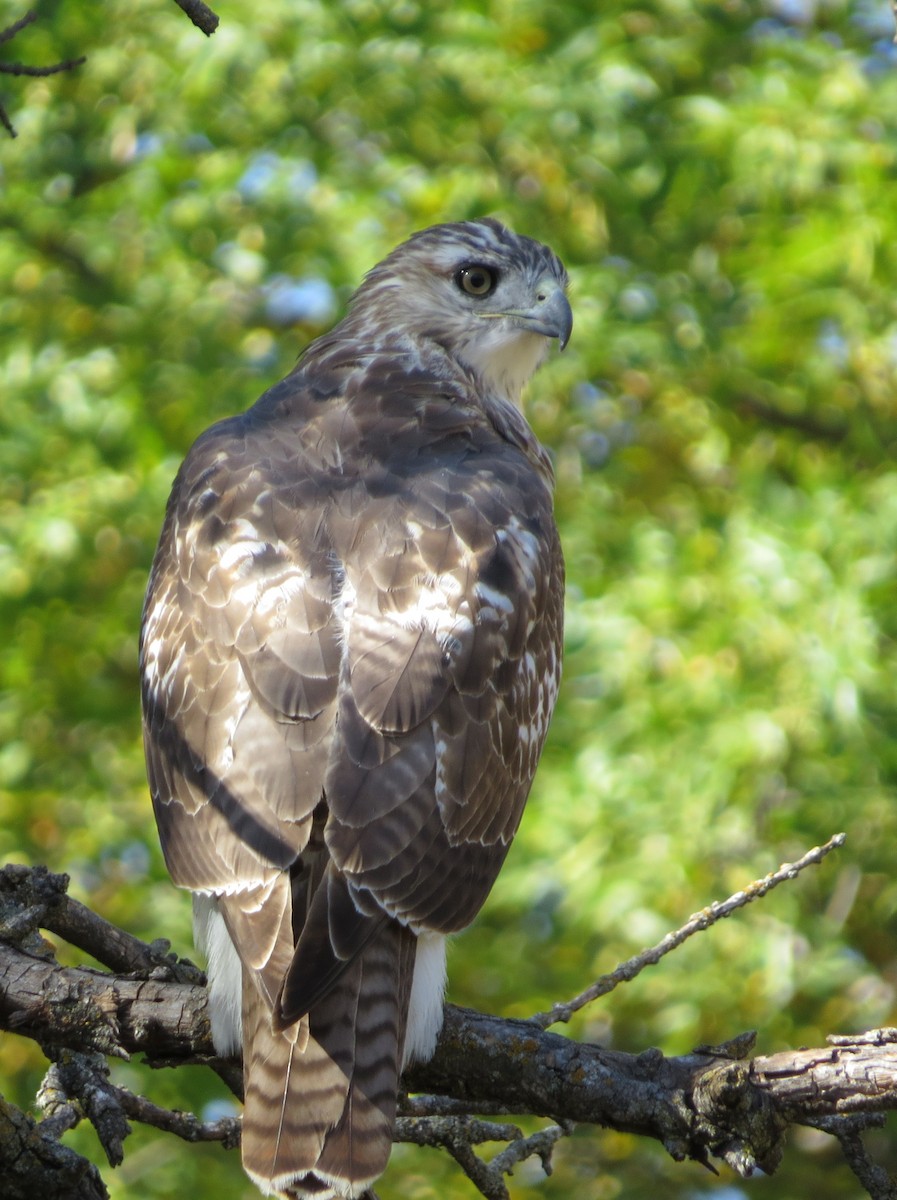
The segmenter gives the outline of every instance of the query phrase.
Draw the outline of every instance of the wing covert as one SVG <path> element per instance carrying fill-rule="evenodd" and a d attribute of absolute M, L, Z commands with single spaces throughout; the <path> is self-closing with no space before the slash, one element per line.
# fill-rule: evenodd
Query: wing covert
<path fill-rule="evenodd" d="M 271 872 L 288 868 L 307 841 L 311 814 L 321 797 L 333 721 L 341 651 L 333 624 L 333 573 L 326 546 L 308 536 L 317 523 L 313 504 L 302 510 L 298 521 L 276 486 L 276 470 L 259 470 L 252 437 L 236 422 L 225 422 L 199 440 L 176 481 L 153 571 L 144 614 L 142 651 L 146 750 L 151 787 L 166 861 L 176 883 L 196 889 L 230 892 L 268 879 Z"/>
<path fill-rule="evenodd" d="M 330 814 L 326 831 L 328 849 L 359 897 L 368 896 L 411 927 L 449 931 L 470 923 L 488 893 L 518 825 L 544 739 L 558 681 L 563 569 L 546 482 L 528 470 L 522 453 L 485 431 L 486 448 L 476 458 L 467 451 L 437 474 L 411 480 L 400 519 L 392 513 L 388 528 L 403 527 L 408 536 L 371 557 L 348 558 L 348 580 L 354 584 L 347 630 L 347 662 L 339 693 L 337 727 L 340 749 L 331 760 L 325 784 Z M 488 502 L 476 493 L 488 471 Z"/>

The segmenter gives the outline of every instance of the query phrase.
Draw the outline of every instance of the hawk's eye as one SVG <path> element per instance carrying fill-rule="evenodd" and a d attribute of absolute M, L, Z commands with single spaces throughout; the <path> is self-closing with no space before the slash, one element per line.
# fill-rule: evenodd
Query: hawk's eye
<path fill-rule="evenodd" d="M 456 273 L 455 280 L 458 287 L 467 294 L 476 297 L 483 297 L 490 294 L 494 289 L 497 283 L 497 273 L 488 267 L 478 264 L 464 266 Z"/>

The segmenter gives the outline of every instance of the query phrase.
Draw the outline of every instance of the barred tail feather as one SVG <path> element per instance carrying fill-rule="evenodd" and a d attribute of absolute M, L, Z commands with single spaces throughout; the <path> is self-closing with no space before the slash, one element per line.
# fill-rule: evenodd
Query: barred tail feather
<path fill-rule="evenodd" d="M 245 1088 L 242 1147 L 244 1169 L 264 1193 L 319 1200 L 361 1197 L 385 1169 L 392 1145 L 397 1091 L 415 950 L 415 935 L 391 922 L 383 927 L 336 983 L 329 995 L 301 1020 L 298 1039 L 296 1025 L 280 1033 L 273 1031 L 270 1010 L 252 983 L 244 988 Z"/>

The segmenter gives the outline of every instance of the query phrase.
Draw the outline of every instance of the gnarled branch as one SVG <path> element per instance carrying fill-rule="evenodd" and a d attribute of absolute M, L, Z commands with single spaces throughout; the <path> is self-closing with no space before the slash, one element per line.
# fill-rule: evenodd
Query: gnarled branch
<path fill-rule="evenodd" d="M 636 1055 L 576 1042 L 545 1030 L 535 1020 L 510 1020 L 449 1005 L 434 1060 L 407 1073 L 406 1087 L 419 1094 L 403 1106 L 397 1138 L 446 1147 L 487 1197 L 504 1197 L 503 1174 L 529 1153 L 541 1156 L 548 1167 L 553 1144 L 575 1124 L 590 1123 L 659 1140 L 675 1159 L 723 1160 L 741 1175 L 774 1171 L 781 1158 L 785 1130 L 792 1124 L 813 1124 L 839 1136 L 850 1164 L 875 1198 L 889 1197 L 887 1175 L 868 1160 L 860 1140 L 861 1123 L 897 1107 L 897 1029 L 831 1039 L 826 1047 L 756 1056 L 751 1035 L 673 1058 L 651 1049 Z M 87 912 L 64 894 L 64 878 L 16 866 L 0 872 L 0 966 L 0 1028 L 34 1038 L 50 1050 L 57 1067 L 43 1092 L 52 1097 L 36 1145 L 42 1146 L 84 1114 L 96 1123 L 104 1113 L 113 1154 L 125 1135 L 126 1120 L 143 1120 L 184 1137 L 236 1141 L 236 1122 L 203 1123 L 188 1114 L 172 1114 L 109 1083 L 93 1055 L 145 1055 L 153 1065 L 211 1064 L 240 1093 L 239 1064 L 217 1060 L 211 1041 L 206 990 L 195 968 L 168 955 L 166 945 L 145 946 Z M 66 930 L 101 960 L 132 967 L 128 974 L 59 966 L 36 931 L 36 926 Z M 552 1125 L 529 1138 L 494 1117 L 521 1112 L 549 1119 Z M 488 1163 L 472 1149 L 487 1136 L 500 1136 L 510 1144 Z M 6 1141 L 0 1133 L 0 1171 Z M 73 1062 L 60 1049 L 82 1056 Z M 95 1187 L 86 1174 L 84 1188 Z"/>

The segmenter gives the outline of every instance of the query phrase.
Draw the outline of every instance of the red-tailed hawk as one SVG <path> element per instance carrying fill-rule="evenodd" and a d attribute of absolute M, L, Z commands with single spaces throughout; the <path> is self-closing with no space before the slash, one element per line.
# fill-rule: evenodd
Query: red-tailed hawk
<path fill-rule="evenodd" d="M 404 1064 L 431 1056 L 442 1020 L 446 935 L 468 926 L 485 900 L 520 821 L 555 702 L 561 665 L 563 562 L 553 515 L 551 463 L 518 408 L 521 389 L 547 353 L 550 338 L 565 346 L 573 325 L 563 265 L 548 248 L 487 219 L 437 226 L 414 235 L 367 275 L 342 322 L 306 350 L 294 370 L 244 414 L 215 424 L 195 442 L 174 483 L 147 593 L 141 641 L 145 742 L 151 792 L 165 859 L 175 884 L 193 891 L 196 939 L 208 958 L 213 1039 L 220 1054 L 243 1052 L 245 1087 L 243 1167 L 264 1192 L 299 1197 L 360 1197 L 384 1169 L 391 1147 L 398 1081 Z"/>

